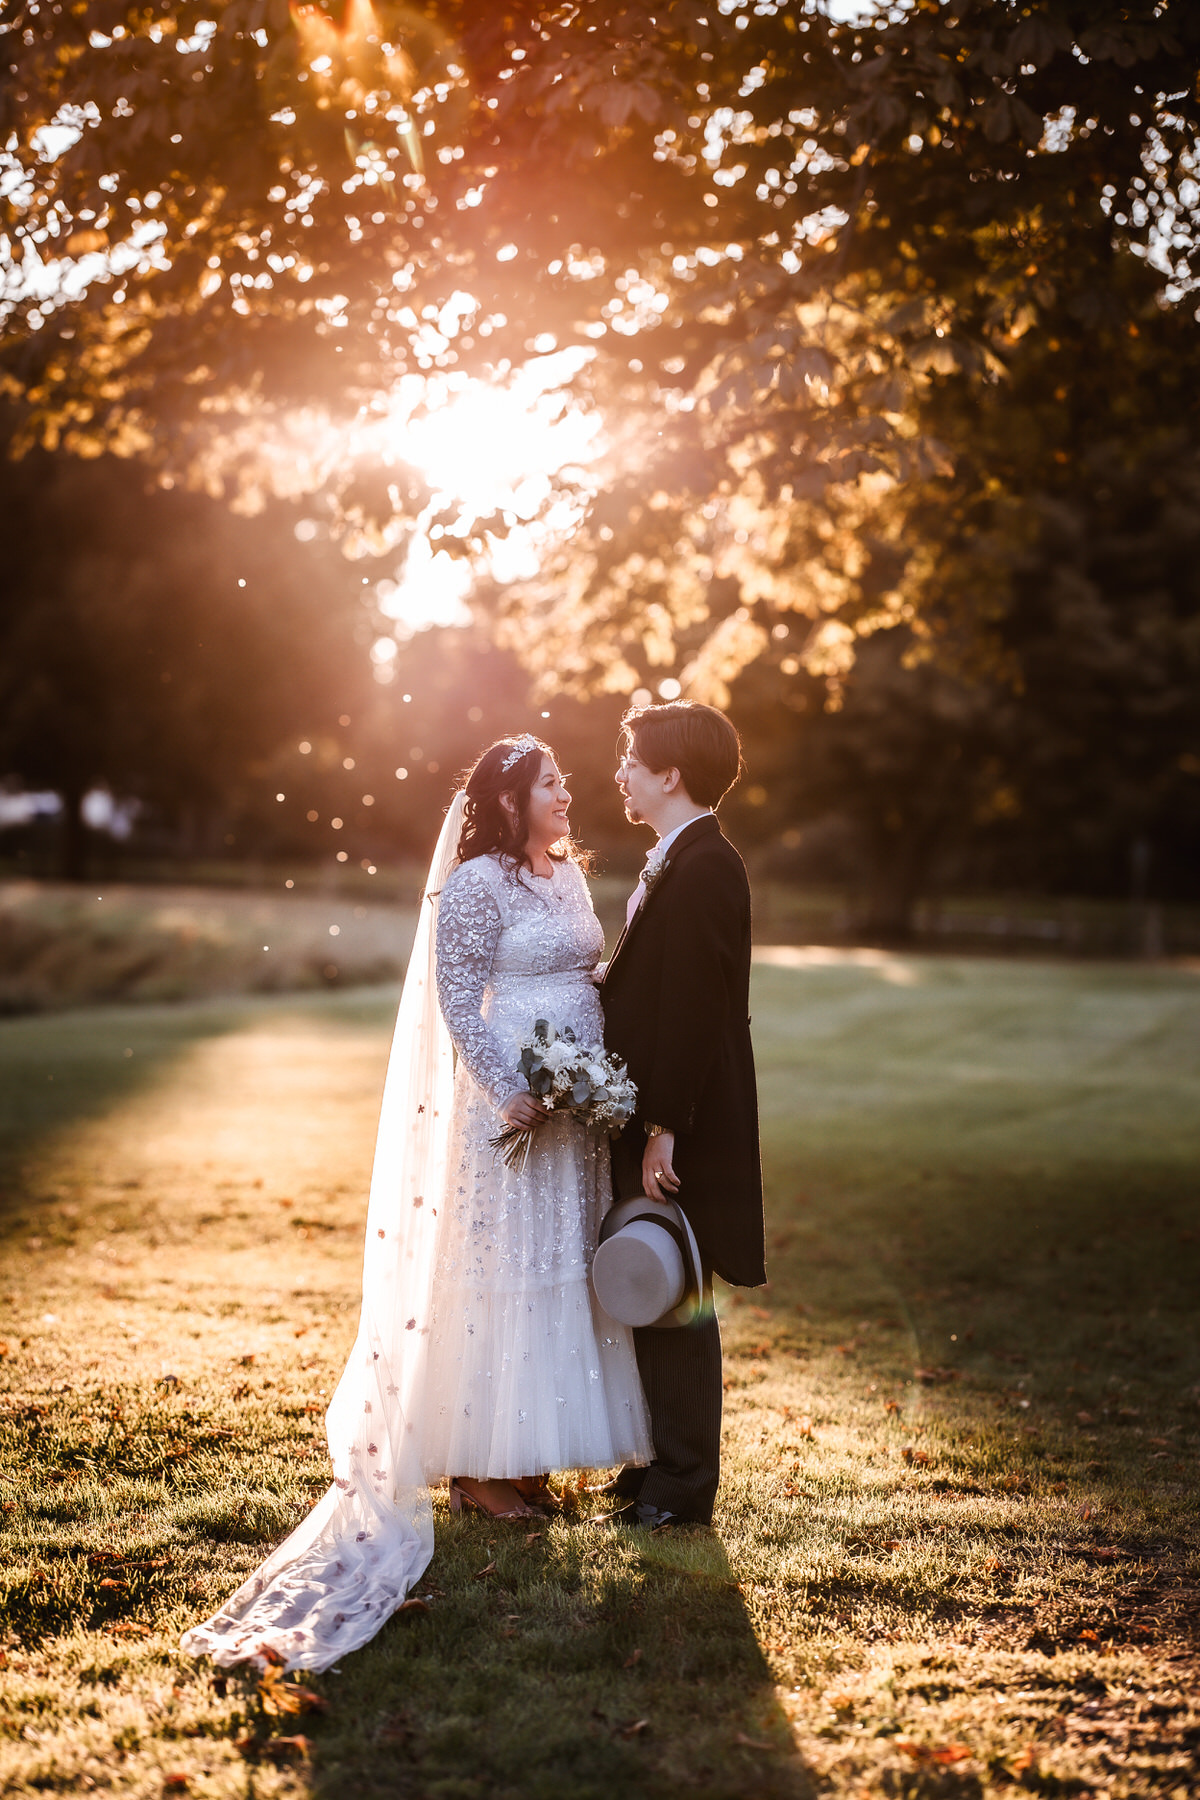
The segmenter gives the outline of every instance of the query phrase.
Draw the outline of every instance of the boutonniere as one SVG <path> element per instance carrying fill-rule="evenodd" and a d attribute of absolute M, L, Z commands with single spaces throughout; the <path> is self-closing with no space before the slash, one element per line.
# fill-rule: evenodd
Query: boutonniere
<path fill-rule="evenodd" d="M 655 848 L 648 855 L 640 876 L 645 896 L 648 897 L 664 873 L 667 865 L 667 854 L 660 848 Z"/>

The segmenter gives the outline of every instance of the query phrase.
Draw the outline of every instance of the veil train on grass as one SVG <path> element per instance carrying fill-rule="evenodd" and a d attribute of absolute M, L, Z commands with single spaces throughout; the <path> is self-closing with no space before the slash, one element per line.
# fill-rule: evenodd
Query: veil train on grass
<path fill-rule="evenodd" d="M 454 1082 L 454 1052 L 437 1000 L 435 977 L 436 915 L 439 894 L 455 862 L 465 803 L 461 791 L 449 807 L 432 859 L 398 1012 L 384 1090 L 369 1199 L 359 1333 L 325 1417 L 334 1481 L 310 1514 L 213 1616 L 183 1635 L 183 1650 L 227 1666 L 272 1652 L 293 1667 L 321 1671 L 372 1639 L 427 1566 L 433 1551 L 432 1513 L 421 1452 L 424 1379 L 439 1205 L 445 1190 Z"/>

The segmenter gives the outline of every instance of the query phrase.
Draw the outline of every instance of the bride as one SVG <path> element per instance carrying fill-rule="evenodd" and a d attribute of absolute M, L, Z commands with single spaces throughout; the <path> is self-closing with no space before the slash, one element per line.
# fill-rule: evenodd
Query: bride
<path fill-rule="evenodd" d="M 270 1650 L 293 1666 L 321 1670 L 373 1637 L 426 1567 L 434 1548 L 429 1484 L 449 1479 L 451 1507 L 469 1506 L 499 1517 L 523 1516 L 543 1495 L 549 1470 L 647 1462 L 653 1452 L 630 1332 L 601 1313 L 590 1291 L 588 1268 L 610 1192 L 607 1138 L 566 1113 L 546 1115 L 519 1071 L 520 1046 L 539 1016 L 599 1044 L 604 1025 L 592 977 L 604 940 L 568 831 L 569 795 L 549 747 L 528 736 L 496 742 L 480 756 L 453 800 L 435 850 L 401 1001 L 386 1080 L 368 1210 L 362 1309 L 357 1339 L 326 1416 L 334 1483 L 304 1521 L 212 1618 L 184 1634 L 183 1649 L 229 1665 Z M 521 1173 L 507 1168 L 489 1143 L 503 1122 L 534 1130 L 534 1147 Z"/>

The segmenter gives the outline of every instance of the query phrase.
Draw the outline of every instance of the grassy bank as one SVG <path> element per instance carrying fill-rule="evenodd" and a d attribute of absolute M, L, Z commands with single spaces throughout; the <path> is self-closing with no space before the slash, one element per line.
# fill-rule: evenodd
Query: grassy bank
<path fill-rule="evenodd" d="M 232 994 L 317 990 L 396 980 L 402 975 L 414 926 L 418 880 L 402 901 L 377 901 L 345 889 L 322 892 L 288 890 L 282 876 L 271 890 L 241 891 L 232 888 L 0 882 L 0 1015 L 112 1002 L 162 1002 Z"/>
<path fill-rule="evenodd" d="M 354 1330 L 364 1191 L 392 1009 L 374 994 L 343 993 L 89 1011 L 0 1022 L 4 1215 L 2 1505 L 4 1619 L 0 1783 L 11 1794 L 511 1796 L 905 1794 L 1177 1795 L 1192 1792 L 1200 1731 L 1200 1559 L 1195 1517 L 1200 1369 L 1194 1332 L 1200 1135 L 1200 979 L 1171 971 L 782 952 L 757 969 L 754 1011 L 762 1081 L 772 1286 L 722 1300 L 727 1359 L 726 1475 L 714 1534 L 615 1543 L 579 1523 L 594 1504 L 569 1485 L 564 1518 L 531 1532 L 438 1513 L 438 1546 L 416 1608 L 394 1619 L 373 1646 L 308 1686 L 326 1708 L 293 1714 L 275 1685 L 194 1665 L 175 1648 L 180 1630 L 216 1604 L 325 1486 L 320 1415 Z"/>

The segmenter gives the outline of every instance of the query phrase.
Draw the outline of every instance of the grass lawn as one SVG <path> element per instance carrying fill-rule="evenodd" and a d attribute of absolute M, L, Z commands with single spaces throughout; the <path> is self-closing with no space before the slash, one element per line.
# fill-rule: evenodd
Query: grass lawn
<path fill-rule="evenodd" d="M 419 1796 L 431 1800 L 792 1795 L 1193 1795 L 1200 1742 L 1200 1565 L 1196 1513 L 1200 1367 L 1195 1331 L 1200 1215 L 1200 977 L 1187 971 L 778 950 L 757 968 L 754 1008 L 762 1087 L 772 1285 L 722 1299 L 727 1361 L 726 1474 L 714 1533 L 615 1541 L 581 1523 L 595 1505 L 568 1483 L 564 1517 L 532 1531 L 437 1512 L 438 1548 L 414 1607 L 338 1669 L 304 1684 L 322 1708 L 248 1672 L 221 1675 L 180 1655 L 178 1634 L 219 1602 L 326 1486 L 321 1414 L 355 1330 L 363 1207 L 394 996 L 366 991 L 101 1009 L 0 1021 L 0 1140 L 5 1268 L 0 1286 L 1 1792 L 12 1794 Z"/>

